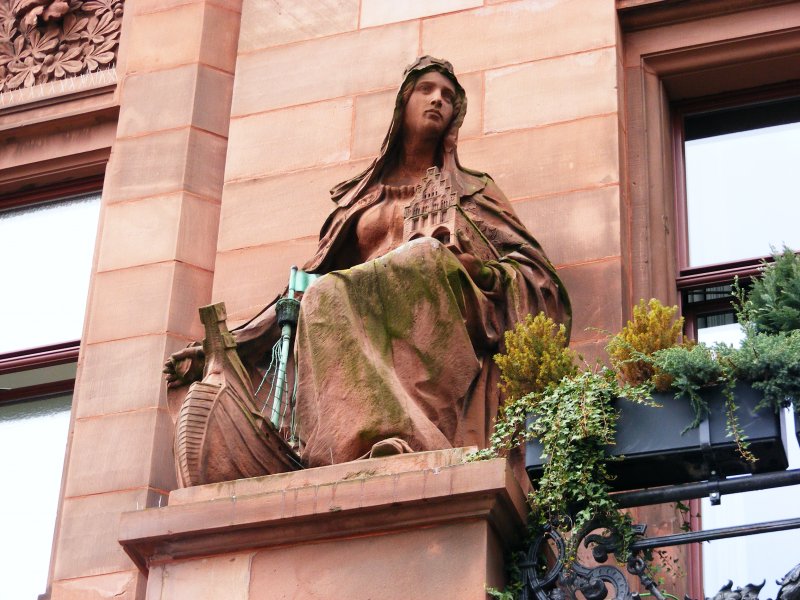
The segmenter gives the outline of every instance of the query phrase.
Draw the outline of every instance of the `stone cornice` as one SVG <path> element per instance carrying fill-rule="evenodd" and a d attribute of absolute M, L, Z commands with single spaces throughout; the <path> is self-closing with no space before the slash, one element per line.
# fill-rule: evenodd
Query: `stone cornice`
<path fill-rule="evenodd" d="M 795 2 L 797 0 L 616 0 L 616 5 L 623 30 L 628 31 L 634 31 L 679 23 L 750 10 Z"/>

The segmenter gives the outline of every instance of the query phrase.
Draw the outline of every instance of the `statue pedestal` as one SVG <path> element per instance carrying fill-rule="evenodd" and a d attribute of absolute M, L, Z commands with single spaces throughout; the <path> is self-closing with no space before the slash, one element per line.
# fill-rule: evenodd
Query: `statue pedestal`
<path fill-rule="evenodd" d="M 120 544 L 148 578 L 146 600 L 195 600 L 199 598 L 254 600 L 301 598 L 407 600 L 413 598 L 486 599 L 485 586 L 503 586 L 503 550 L 523 533 L 527 508 L 522 491 L 505 459 L 463 464 L 464 448 L 366 460 L 297 472 L 188 488 L 171 492 L 168 506 L 122 514 Z"/>

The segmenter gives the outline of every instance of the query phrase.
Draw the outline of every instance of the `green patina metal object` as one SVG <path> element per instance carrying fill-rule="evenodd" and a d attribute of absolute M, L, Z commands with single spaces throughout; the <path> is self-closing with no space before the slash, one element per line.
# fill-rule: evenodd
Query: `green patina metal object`
<path fill-rule="evenodd" d="M 267 398 L 264 407 L 272 400 L 270 420 L 277 429 L 287 425 L 284 412 L 288 406 L 290 412 L 288 420 L 288 424 L 291 433 L 291 439 L 295 438 L 295 423 L 294 404 L 296 389 L 292 393 L 288 401 L 284 397 L 288 389 L 287 383 L 287 369 L 291 347 L 291 339 L 294 331 L 296 330 L 300 307 L 300 301 L 295 298 L 295 294 L 304 292 L 308 287 L 319 275 L 307 273 L 292 265 L 290 272 L 287 296 L 277 301 L 276 310 L 277 321 L 281 331 L 281 336 L 273 351 L 273 364 L 276 353 L 278 358 L 271 392 Z M 263 385 L 264 379 L 258 389 Z"/>

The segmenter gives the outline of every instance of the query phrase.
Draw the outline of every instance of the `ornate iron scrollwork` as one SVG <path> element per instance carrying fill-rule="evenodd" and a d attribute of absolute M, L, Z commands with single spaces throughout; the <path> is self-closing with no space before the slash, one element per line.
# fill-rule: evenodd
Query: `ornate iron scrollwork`
<path fill-rule="evenodd" d="M 522 600 L 554 600 L 575 599 L 578 591 L 587 600 L 604 600 L 609 597 L 609 584 L 615 593 L 610 598 L 625 599 L 632 598 L 629 584 L 621 570 L 614 566 L 601 564 L 593 566 L 583 565 L 576 556 L 567 567 L 567 544 L 555 525 L 546 525 L 529 548 L 522 569 L 523 585 Z M 617 552 L 620 545 L 620 536 L 597 521 L 592 521 L 577 534 L 577 542 L 587 548 L 591 548 L 592 556 L 597 563 L 605 563 L 609 555 Z M 590 533 L 604 527 L 609 534 L 603 535 Z M 550 548 L 555 555 L 547 557 L 545 553 L 545 548 Z M 644 534 L 644 527 L 636 526 L 636 531 Z"/>
<path fill-rule="evenodd" d="M 611 554 L 621 563 L 625 563 L 627 572 L 637 577 L 654 600 L 666 600 L 664 596 L 648 573 L 648 566 L 643 553 L 634 542 L 628 556 L 620 557 L 622 536 L 601 519 L 595 519 L 582 528 L 568 544 L 559 531 L 565 524 L 549 524 L 544 526 L 530 545 L 521 564 L 523 585 L 520 600 L 578 600 L 577 592 L 586 600 L 639 600 L 639 594 L 631 591 L 628 581 L 620 567 L 605 564 Z M 711 600 L 758 600 L 758 594 L 763 585 L 750 584 L 742 588 L 734 588 L 730 580 Z M 775 600 L 800 600 L 800 564 L 776 582 L 782 586 Z M 572 561 L 568 560 L 568 547 L 581 548 L 591 549 L 591 557 L 598 565 L 590 566 L 582 563 L 577 554 Z M 646 531 L 646 525 L 633 525 L 634 537 L 642 538 Z M 673 545 L 674 540 L 664 538 L 666 543 L 657 545 Z M 595 533 L 602 530 L 603 534 Z"/>
<path fill-rule="evenodd" d="M 529 548 L 524 561 L 520 566 L 522 570 L 523 588 L 521 600 L 563 600 L 563 595 L 556 586 L 557 581 L 563 570 L 566 553 L 566 546 L 563 538 L 554 527 L 548 525 L 543 528 L 541 533 L 534 541 Z M 550 547 L 548 541 L 552 541 L 556 551 L 555 562 L 541 576 L 538 571 L 547 560 L 544 551 L 546 547 Z"/>

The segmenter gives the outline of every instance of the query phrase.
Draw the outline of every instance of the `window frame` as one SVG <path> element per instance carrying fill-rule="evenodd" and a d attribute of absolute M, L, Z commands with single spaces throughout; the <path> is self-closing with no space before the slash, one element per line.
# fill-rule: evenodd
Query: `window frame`
<path fill-rule="evenodd" d="M 683 148 L 675 144 L 674 123 L 671 113 L 676 102 L 736 94 L 745 89 L 762 89 L 788 79 L 800 79 L 800 4 L 781 0 L 710 0 L 706 2 L 684 2 L 677 0 L 616 0 L 621 36 L 621 68 L 624 91 L 620 98 L 623 117 L 620 125 L 622 180 L 620 210 L 624 228 L 622 232 L 624 311 L 629 315 L 639 298 L 655 297 L 668 304 L 679 304 L 681 295 L 676 284 L 701 286 L 715 275 L 703 270 L 680 273 L 677 255 L 676 172 L 676 153 Z M 698 543 L 687 547 L 688 591 L 692 597 L 703 597 L 702 556 Z M 691 501 L 692 529 L 700 529 L 699 501 Z M 753 263 L 730 266 L 741 276 L 758 269 Z"/>
<path fill-rule="evenodd" d="M 61 343 L 30 349 L 16 351 L 0 355 L 0 375 L 39 369 L 45 367 L 77 363 L 80 341 L 70 341 Z M 73 392 L 75 384 L 75 378 L 69 378 L 10 389 L 0 388 L 0 407 L 11 403 L 42 399 Z"/>
<path fill-rule="evenodd" d="M 617 0 L 623 33 L 624 101 L 623 145 L 624 185 L 621 207 L 623 219 L 629 226 L 623 237 L 624 273 L 627 283 L 626 310 L 629 314 L 639 298 L 656 297 L 671 304 L 678 304 L 679 296 L 675 283 L 679 277 L 675 235 L 681 235 L 675 201 L 677 155 L 683 151 L 675 142 L 675 123 L 672 112 L 677 103 L 712 100 L 741 104 L 741 94 L 771 90 L 780 95 L 784 80 L 800 80 L 800 29 L 789 25 L 800 20 L 800 5 L 780 1 L 764 2 L 762 6 L 735 8 L 702 3 L 677 3 L 661 0 L 646 3 L 634 2 L 624 12 L 625 1 Z M 740 275 L 747 271 L 756 272 L 758 261 L 736 267 Z M 701 271 L 687 274 L 701 279 L 706 274 Z"/>
<path fill-rule="evenodd" d="M 800 99 L 800 79 L 779 84 L 675 102 L 671 104 L 674 181 L 675 248 L 676 268 L 675 284 L 678 294 L 678 304 L 685 319 L 684 332 L 687 337 L 696 341 L 698 333 L 697 318 L 702 316 L 731 311 L 731 297 L 711 300 L 690 304 L 685 299 L 689 292 L 710 286 L 731 284 L 738 278 L 742 286 L 747 286 L 759 272 L 763 263 L 772 261 L 772 257 L 767 255 L 693 267 L 689 266 L 688 199 L 686 183 L 685 148 L 686 137 L 685 128 L 686 118 L 721 110 L 749 107 L 787 99 Z"/>
<path fill-rule="evenodd" d="M 77 369 L 81 340 L 77 339 L 41 346 L 23 348 L 0 354 L 0 376 L 29 372 L 35 380 L 37 370 L 63 365 L 75 365 L 74 373 Z M 0 196 L 0 211 L 8 210 L 69 199 L 91 193 L 102 194 L 105 173 L 84 177 L 66 182 L 42 185 L 33 188 Z M 31 403 L 61 396 L 71 396 L 70 405 L 74 402 L 75 375 L 63 377 L 63 375 L 52 380 L 7 389 L 0 386 L 0 408 L 21 404 Z M 60 523 L 65 481 L 64 474 L 70 441 L 70 432 L 66 434 L 67 453 L 61 459 L 61 481 L 52 536 L 49 547 L 45 548 L 47 564 L 47 578 L 42 582 L 48 593 L 53 571 L 53 550 Z M 69 430 L 73 428 L 74 414 L 70 409 Z M 102 201 L 98 222 L 102 219 Z"/>
<path fill-rule="evenodd" d="M 71 181 L 46 185 L 6 195 L 0 199 L 0 211 L 42 203 L 49 202 L 89 193 L 97 193 L 102 191 L 105 173 Z"/>
<path fill-rule="evenodd" d="M 96 175 L 58 184 L 50 184 L 0 197 L 0 212 L 7 210 L 51 202 L 91 193 L 102 193 L 104 175 Z M 72 362 L 77 362 L 80 340 L 76 339 L 42 346 L 22 348 L 9 352 L 0 354 L 0 374 L 39 368 Z M 25 397 L 16 399 L 14 390 L 0 390 L 0 405 L 13 401 L 40 398 L 33 388 L 23 393 L 21 387 L 20 392 Z M 44 384 L 40 391 L 47 396 L 74 389 L 74 379 L 64 381 L 60 388 L 53 383 Z M 68 381 L 72 381 L 72 387 L 66 388 Z"/>

